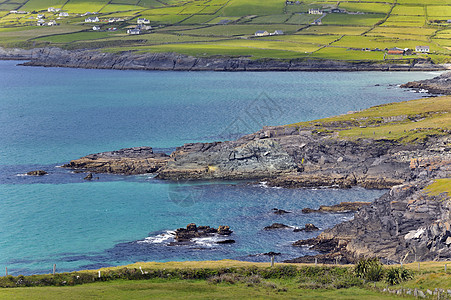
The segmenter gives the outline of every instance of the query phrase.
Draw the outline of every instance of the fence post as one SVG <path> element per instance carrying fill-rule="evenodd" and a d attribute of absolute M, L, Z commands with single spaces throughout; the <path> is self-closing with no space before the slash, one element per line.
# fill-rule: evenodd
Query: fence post
<path fill-rule="evenodd" d="M 101 271 L 99 269 L 98 274 L 98 278 L 101 278 Z"/>
<path fill-rule="evenodd" d="M 6 266 L 5 269 L 6 276 L 8 276 L 8 268 Z"/>
<path fill-rule="evenodd" d="M 445 274 L 447 271 L 447 264 L 445 264 Z"/>
<path fill-rule="evenodd" d="M 418 262 L 418 270 L 420 273 L 420 262 Z"/>
<path fill-rule="evenodd" d="M 315 258 L 315 266 L 317 266 L 318 260 L 319 259 Z"/>
<path fill-rule="evenodd" d="M 55 275 L 56 271 L 56 264 L 53 264 L 53 275 Z"/>
<path fill-rule="evenodd" d="M 275 255 L 271 256 L 271 267 L 275 266 L 274 265 L 274 256 Z"/>

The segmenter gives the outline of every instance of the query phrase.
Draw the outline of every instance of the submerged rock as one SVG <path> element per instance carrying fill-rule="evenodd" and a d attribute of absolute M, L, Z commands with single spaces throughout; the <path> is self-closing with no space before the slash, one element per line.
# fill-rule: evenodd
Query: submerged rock
<path fill-rule="evenodd" d="M 41 176 L 49 174 L 46 171 L 42 170 L 36 170 L 34 171 L 30 171 L 26 173 L 29 176 Z"/>
<path fill-rule="evenodd" d="M 285 214 L 291 213 L 290 211 L 282 210 L 284 209 L 273 208 L 272 210 L 274 214 L 280 215 Z"/>
<path fill-rule="evenodd" d="M 315 209 L 307 208 L 302 209 L 303 214 L 304 213 L 318 213 L 316 212 L 323 213 L 342 213 L 353 212 L 358 211 L 361 207 L 366 206 L 372 204 L 369 202 L 341 202 L 341 203 L 334 205 L 331 206 L 321 205 L 319 209 Z"/>

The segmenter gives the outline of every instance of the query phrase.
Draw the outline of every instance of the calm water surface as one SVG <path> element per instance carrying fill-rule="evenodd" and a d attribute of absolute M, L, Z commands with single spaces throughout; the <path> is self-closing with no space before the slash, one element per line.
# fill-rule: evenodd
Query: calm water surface
<path fill-rule="evenodd" d="M 399 89 L 397 85 L 408 81 L 433 77 L 439 73 L 375 72 L 340 73 L 336 72 L 264 72 L 260 73 L 186 72 L 151 72 L 19 67 L 12 61 L 0 61 L 0 269 L 7 265 L 11 274 L 24 274 L 50 272 L 53 264 L 61 271 L 116 265 L 146 260 L 158 261 L 231 258 L 256 261 L 267 260 L 261 253 L 270 251 L 281 252 L 280 260 L 313 253 L 307 249 L 291 247 L 291 242 L 317 235 L 310 233 L 294 233 L 290 230 L 264 231 L 263 227 L 278 222 L 297 227 L 311 222 L 323 229 L 350 218 L 351 214 L 326 215 L 301 213 L 302 208 L 349 201 L 372 201 L 383 192 L 356 188 L 349 190 L 319 189 L 292 190 L 268 188 L 261 184 L 250 185 L 240 182 L 217 182 L 182 184 L 159 181 L 147 176 L 100 175 L 100 181 L 83 183 L 83 174 L 75 174 L 56 166 L 87 154 L 133 146 L 149 145 L 160 151 L 168 152 L 186 142 L 220 140 L 255 131 L 266 125 L 279 125 L 325 117 L 384 103 L 420 98 L 425 95 Z M 171 239 L 167 232 L 191 222 L 210 226 L 231 225 L 236 243 L 231 245 L 216 245 L 213 240 L 201 240 L 190 246 L 167 246 Z M 45 169 L 50 175 L 39 177 L 23 176 L 28 170 Z M 275 207 L 291 210 L 291 214 L 277 216 L 270 212 Z"/>

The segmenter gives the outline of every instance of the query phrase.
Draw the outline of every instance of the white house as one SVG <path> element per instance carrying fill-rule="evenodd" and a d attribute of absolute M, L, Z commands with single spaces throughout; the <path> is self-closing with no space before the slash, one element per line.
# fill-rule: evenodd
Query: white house
<path fill-rule="evenodd" d="M 11 10 L 10 12 L 11 14 L 15 14 L 19 12 L 16 10 Z"/>
<path fill-rule="evenodd" d="M 52 20 L 48 22 L 47 25 L 48 26 L 56 26 L 57 24 L 55 20 Z"/>
<path fill-rule="evenodd" d="M 41 26 L 45 25 L 45 20 L 41 19 L 40 18 L 37 22 L 37 26 Z"/>
<path fill-rule="evenodd" d="M 65 12 L 60 12 L 59 15 L 61 17 L 68 17 L 69 15 L 69 13 Z"/>
<path fill-rule="evenodd" d="M 428 46 L 416 46 L 415 50 L 416 52 L 429 53 L 430 49 L 430 47 Z"/>
<path fill-rule="evenodd" d="M 99 18 L 97 16 L 95 17 L 89 17 L 85 19 L 85 23 L 99 22 Z"/>
<path fill-rule="evenodd" d="M 62 9 L 59 8 L 49 7 L 48 10 L 48 12 L 58 12 Z"/>
<path fill-rule="evenodd" d="M 135 28 L 133 29 L 128 29 L 127 32 L 128 34 L 133 35 L 139 35 L 141 33 L 140 29 Z"/>
<path fill-rule="evenodd" d="M 39 19 L 44 19 L 45 17 L 46 16 L 42 14 L 38 14 L 37 17 Z"/>
<path fill-rule="evenodd" d="M 96 25 L 92 27 L 92 30 L 97 31 L 101 29 L 101 27 Z"/>
<path fill-rule="evenodd" d="M 324 14 L 322 13 L 324 12 L 319 9 L 309 9 L 308 13 L 311 14 L 320 15 Z"/>
<path fill-rule="evenodd" d="M 145 18 L 138 18 L 137 23 L 138 24 L 150 24 L 150 20 L 149 20 Z"/>
<path fill-rule="evenodd" d="M 282 35 L 285 33 L 281 30 L 275 30 L 273 34 L 272 32 L 272 35 Z"/>
<path fill-rule="evenodd" d="M 261 30 L 256 32 L 255 31 L 255 36 L 261 37 L 262 36 L 266 36 L 270 35 L 268 31 Z"/>

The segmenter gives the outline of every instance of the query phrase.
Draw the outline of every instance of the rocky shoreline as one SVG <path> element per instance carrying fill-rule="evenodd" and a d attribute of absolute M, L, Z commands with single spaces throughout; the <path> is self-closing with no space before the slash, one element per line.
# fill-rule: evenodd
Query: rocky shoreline
<path fill-rule="evenodd" d="M 232 141 L 184 144 L 169 155 L 154 153 L 151 147 L 139 147 L 89 155 L 71 162 L 63 167 L 84 171 L 130 174 L 154 173 L 160 180 L 227 180 L 244 179 L 248 181 L 257 180 L 268 186 L 291 188 L 329 187 L 348 188 L 355 186 L 391 190 L 372 203 L 359 203 L 359 208 L 348 204 L 316 211 L 331 212 L 357 210 L 353 219 L 326 230 L 314 239 L 295 242 L 293 246 L 307 246 L 322 253 L 316 256 L 305 256 L 287 262 L 301 262 L 352 263 L 363 257 L 379 257 L 384 263 L 394 263 L 430 260 L 449 260 L 451 256 L 451 235 L 450 184 L 448 180 L 445 190 L 448 194 L 431 195 L 425 189 L 434 179 L 451 179 L 451 140 L 448 115 L 451 111 L 451 97 L 442 97 L 408 101 L 403 103 L 382 105 L 365 111 L 337 117 L 286 126 L 265 127 L 261 130 Z M 282 224 L 276 223 L 264 229 L 287 228 Z M 343 131 L 353 133 L 352 138 L 339 135 Z M 290 213 L 279 209 L 273 209 L 274 213 Z"/>
<path fill-rule="evenodd" d="M 65 50 L 55 47 L 30 49 L 0 48 L 0 60 L 28 60 L 22 65 L 29 66 L 62 67 L 94 69 L 137 70 L 182 71 L 436 71 L 449 69 L 448 65 L 434 64 L 427 60 L 419 59 L 407 64 L 394 62 L 380 63 L 360 61 L 350 61 L 303 59 L 284 60 L 270 59 L 251 59 L 247 57 L 239 57 L 235 58 L 216 56 L 218 57 L 201 58 L 173 53 L 138 53 L 130 51 L 117 54 L 100 52 L 96 50 Z"/>

